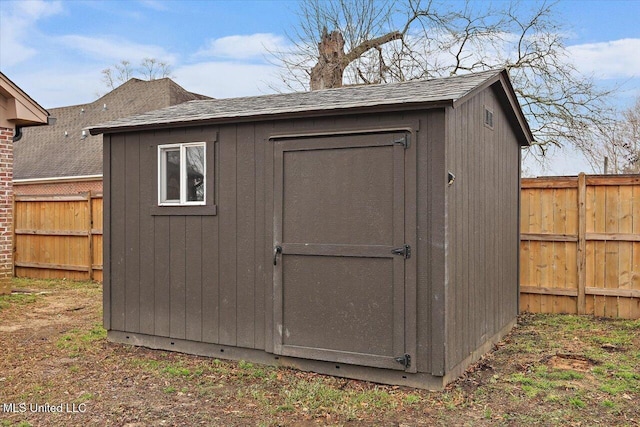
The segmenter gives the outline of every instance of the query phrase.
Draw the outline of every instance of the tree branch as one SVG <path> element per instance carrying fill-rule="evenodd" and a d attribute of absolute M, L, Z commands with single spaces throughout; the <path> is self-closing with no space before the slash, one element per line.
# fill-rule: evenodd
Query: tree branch
<path fill-rule="evenodd" d="M 351 49 L 343 58 L 342 62 L 345 67 L 356 59 L 360 58 L 363 54 L 371 49 L 380 47 L 383 45 L 392 41 L 402 39 L 403 35 L 400 31 L 394 31 L 384 35 L 370 40 L 366 40 L 357 46 Z"/>

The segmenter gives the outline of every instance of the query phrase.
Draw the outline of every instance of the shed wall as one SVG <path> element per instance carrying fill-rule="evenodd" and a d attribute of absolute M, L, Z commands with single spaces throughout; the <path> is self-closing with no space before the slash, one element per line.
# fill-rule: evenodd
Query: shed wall
<path fill-rule="evenodd" d="M 457 108 L 448 110 L 446 162 L 447 167 L 455 176 L 455 181 L 446 190 L 446 284 L 446 372 L 450 371 L 511 324 L 515 320 L 518 310 L 518 265 L 520 146 L 504 111 L 499 96 L 489 87 Z M 493 114 L 493 130 L 484 124 L 485 105 Z"/>
<path fill-rule="evenodd" d="M 105 144 L 105 214 L 109 226 L 105 225 L 105 326 L 111 330 L 261 350 L 273 353 L 273 200 L 274 176 L 272 136 L 329 132 L 347 132 L 401 127 L 413 129 L 411 150 L 424 145 L 425 166 L 421 162 L 416 173 L 415 154 L 407 155 L 407 174 L 420 177 L 418 196 L 424 205 L 429 205 L 432 168 L 439 163 L 435 156 L 444 154 L 442 132 L 443 115 L 416 111 L 403 113 L 233 124 L 106 135 Z M 208 179 L 207 204 L 216 206 L 216 215 L 188 214 L 190 208 L 181 206 L 185 213 L 160 214 L 162 208 L 157 208 L 157 146 L 162 143 L 207 141 L 207 175 L 215 180 Z M 415 234 L 417 215 L 420 229 L 427 230 L 422 236 L 406 273 L 407 277 L 418 277 L 417 310 L 418 326 L 417 334 L 418 350 L 415 362 L 419 372 L 429 372 L 431 368 L 431 300 L 429 287 L 432 274 L 431 244 L 428 230 L 432 221 L 431 216 L 441 213 L 428 208 L 423 212 L 415 206 L 415 184 L 411 195 L 405 196 L 413 201 L 412 211 L 405 215 Z M 440 131 L 429 131 L 439 126 Z"/>
<path fill-rule="evenodd" d="M 444 162 L 445 148 L 445 113 L 443 109 L 435 109 L 429 111 L 425 116 L 422 123 L 419 142 L 417 146 L 417 228 L 418 238 L 416 254 L 418 274 L 417 302 L 418 310 L 418 370 L 436 375 L 444 375 L 444 352 L 445 310 L 444 301 L 445 259 L 445 229 L 444 225 L 445 211 L 445 195 L 446 175 Z"/>

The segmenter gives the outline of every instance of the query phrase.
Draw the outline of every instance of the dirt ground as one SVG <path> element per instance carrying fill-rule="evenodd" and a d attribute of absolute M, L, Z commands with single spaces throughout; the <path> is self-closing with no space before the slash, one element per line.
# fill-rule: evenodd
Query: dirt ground
<path fill-rule="evenodd" d="M 58 281 L 17 281 L 15 285 L 29 290 L 0 299 L 0 426 L 178 426 L 189 425 L 236 426 L 255 425 L 347 425 L 431 426 L 496 425 L 638 426 L 640 420 L 640 321 L 613 321 L 581 316 L 522 315 L 515 330 L 488 355 L 442 393 L 387 386 L 241 362 L 233 362 L 109 343 L 101 326 L 101 288 L 99 284 Z"/>

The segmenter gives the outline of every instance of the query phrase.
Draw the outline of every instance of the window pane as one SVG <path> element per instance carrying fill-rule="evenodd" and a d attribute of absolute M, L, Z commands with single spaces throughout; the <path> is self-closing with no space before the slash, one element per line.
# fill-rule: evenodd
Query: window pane
<path fill-rule="evenodd" d="M 205 153 L 204 146 L 188 146 L 186 149 L 187 186 L 187 201 L 204 201 L 205 185 L 204 186 L 205 163 Z"/>
<path fill-rule="evenodd" d="M 164 168 L 165 174 L 164 178 L 165 192 L 165 201 L 180 201 L 180 150 L 165 150 L 165 161 Z"/>

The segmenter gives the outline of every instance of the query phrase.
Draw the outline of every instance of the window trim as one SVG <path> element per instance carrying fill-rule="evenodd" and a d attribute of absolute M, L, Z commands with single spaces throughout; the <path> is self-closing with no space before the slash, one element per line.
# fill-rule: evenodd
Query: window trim
<path fill-rule="evenodd" d="M 206 205 L 207 197 L 207 144 L 203 141 L 191 142 L 175 143 L 158 145 L 158 174 L 157 178 L 158 186 L 158 192 L 157 197 L 158 206 L 171 206 L 175 207 L 190 206 L 201 206 Z M 187 168 L 186 164 L 187 160 L 186 152 L 188 147 L 202 147 L 204 151 L 203 161 L 204 159 L 203 170 L 204 168 L 203 184 L 203 189 L 204 193 L 202 201 L 187 201 L 187 180 L 186 176 Z M 176 148 L 179 152 L 180 158 L 180 169 L 179 173 L 180 179 L 180 199 L 176 201 L 172 201 L 163 200 L 166 189 L 166 152 L 172 151 L 176 151 Z"/>

